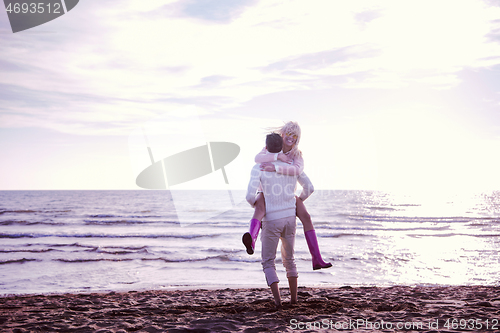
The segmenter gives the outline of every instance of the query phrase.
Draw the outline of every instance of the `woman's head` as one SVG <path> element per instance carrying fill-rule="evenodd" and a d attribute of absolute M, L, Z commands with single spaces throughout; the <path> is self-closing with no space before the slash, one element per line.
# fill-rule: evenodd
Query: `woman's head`
<path fill-rule="evenodd" d="M 300 127 L 297 122 L 288 121 L 290 122 L 285 123 L 282 127 L 276 128 L 271 129 L 272 131 L 277 132 L 282 136 L 283 140 L 283 150 L 287 152 L 290 151 L 290 155 L 294 158 L 301 155 L 300 149 L 299 151 L 298 146 L 300 139 L 301 135 L 301 131 Z"/>
<path fill-rule="evenodd" d="M 280 129 L 280 133 L 284 140 L 284 145 L 287 146 L 298 146 L 299 140 L 300 142 L 301 131 L 300 126 L 295 122 L 289 121 Z"/>

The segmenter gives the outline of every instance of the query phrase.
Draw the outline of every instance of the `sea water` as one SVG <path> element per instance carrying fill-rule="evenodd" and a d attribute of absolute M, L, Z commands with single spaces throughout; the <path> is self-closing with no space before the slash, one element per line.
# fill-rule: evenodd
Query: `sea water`
<path fill-rule="evenodd" d="M 179 220 L 170 191 L 131 190 L 127 191 L 0 191 L 0 294 L 21 294 L 137 290 L 143 289 L 266 286 L 260 262 L 260 240 L 257 241 L 256 254 L 249 256 L 240 240 L 254 211 L 245 201 L 219 215 L 186 223 Z M 332 268 L 313 271 L 309 252 L 300 221 L 298 219 L 295 254 L 299 275 L 299 285 L 309 286 L 374 285 L 498 285 L 498 274 L 500 234 L 500 192 L 436 195 L 432 192 L 409 195 L 375 191 L 316 191 L 305 203 L 312 217 L 324 259 L 334 264 Z M 194 202 L 207 199 L 207 191 L 189 191 L 184 194 Z M 281 282 L 286 286 L 286 278 L 278 251 L 276 265 Z"/>

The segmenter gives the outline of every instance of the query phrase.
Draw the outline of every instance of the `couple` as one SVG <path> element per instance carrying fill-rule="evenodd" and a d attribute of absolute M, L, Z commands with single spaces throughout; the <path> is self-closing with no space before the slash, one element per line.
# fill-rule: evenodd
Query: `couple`
<path fill-rule="evenodd" d="M 314 228 L 310 216 L 302 202 L 313 192 L 313 187 L 309 179 L 303 172 L 303 160 L 300 152 L 297 148 L 300 136 L 300 128 L 297 123 L 288 122 L 279 130 L 280 134 L 275 133 L 269 134 L 266 138 L 266 148 L 256 156 L 255 162 L 259 163 L 253 167 L 247 193 L 246 199 L 256 209 L 250 224 L 250 230 L 243 235 L 243 242 L 249 254 L 253 254 L 256 240 L 262 223 L 262 263 L 267 282 L 271 289 L 277 309 L 281 307 L 281 300 L 278 287 L 279 281 L 274 264 L 279 238 L 282 242 L 281 254 L 283 264 L 286 270 L 289 284 L 292 304 L 297 304 L 297 279 L 298 275 L 294 259 L 294 246 L 296 226 L 296 215 L 300 218 L 303 224 L 305 236 L 313 259 L 313 269 L 327 268 L 333 266 L 329 263 L 325 263 L 321 257 Z M 297 199 L 294 194 L 297 180 L 303 188 L 302 192 Z"/>

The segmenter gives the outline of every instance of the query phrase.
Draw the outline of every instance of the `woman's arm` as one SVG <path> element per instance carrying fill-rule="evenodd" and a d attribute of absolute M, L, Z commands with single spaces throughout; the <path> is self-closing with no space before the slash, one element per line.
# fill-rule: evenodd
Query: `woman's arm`
<path fill-rule="evenodd" d="M 278 160 L 288 163 L 291 163 L 292 161 L 288 156 L 282 153 L 269 153 L 266 148 L 267 147 L 264 147 L 261 152 L 258 153 L 255 157 L 255 162 L 258 163 L 263 163 L 274 162 Z"/>
<path fill-rule="evenodd" d="M 255 157 L 255 162 L 258 163 L 272 162 L 276 161 L 278 153 L 273 154 L 268 152 L 265 146 Z"/>
<path fill-rule="evenodd" d="M 293 165 L 275 165 L 275 163 L 267 162 L 261 163 L 260 166 L 260 170 L 265 171 L 272 172 L 276 172 L 281 174 L 294 176 L 296 175 L 300 175 L 303 171 L 304 167 L 304 163 L 302 157 L 295 159 Z"/>
<path fill-rule="evenodd" d="M 293 164 L 287 165 L 279 165 L 275 166 L 276 170 L 277 173 L 287 175 L 299 175 L 303 172 L 304 168 L 304 162 L 302 157 L 300 156 L 301 157 L 297 157 L 293 160 Z"/>
<path fill-rule="evenodd" d="M 299 197 L 298 197 L 301 201 L 305 201 L 314 191 L 314 187 L 312 183 L 308 177 L 305 173 L 301 173 L 298 178 L 297 180 L 302 187 L 302 191 Z"/>

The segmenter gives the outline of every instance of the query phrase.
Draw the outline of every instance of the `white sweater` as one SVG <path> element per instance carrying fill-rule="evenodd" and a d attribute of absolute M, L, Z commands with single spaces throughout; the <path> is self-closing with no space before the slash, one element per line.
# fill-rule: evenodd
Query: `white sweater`
<path fill-rule="evenodd" d="M 255 205 L 256 193 L 260 185 L 262 185 L 262 191 L 264 195 L 266 206 L 266 215 L 262 221 L 269 221 L 296 215 L 295 194 L 297 180 L 303 188 L 299 198 L 303 200 L 307 199 L 314 192 L 314 187 L 305 173 L 295 176 L 285 175 L 274 172 L 260 171 L 260 165 L 256 164 L 252 169 L 251 176 L 246 195 L 246 200 L 253 206 Z M 282 163 L 278 161 L 274 164 Z"/>

